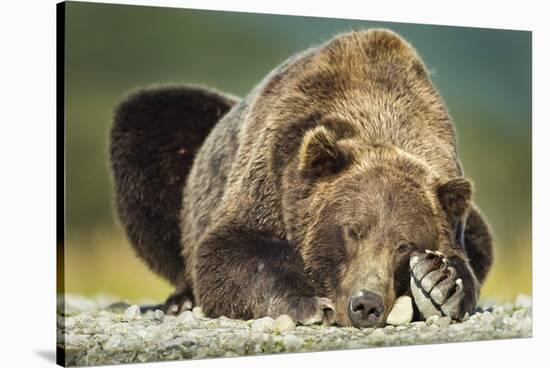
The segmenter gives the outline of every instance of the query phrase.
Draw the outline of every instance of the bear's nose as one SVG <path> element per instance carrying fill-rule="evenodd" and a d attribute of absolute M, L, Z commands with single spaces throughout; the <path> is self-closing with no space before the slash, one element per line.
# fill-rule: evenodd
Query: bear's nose
<path fill-rule="evenodd" d="M 363 290 L 360 295 L 350 297 L 348 305 L 348 315 L 354 327 L 360 328 L 371 327 L 380 323 L 384 313 L 384 307 L 382 298 L 377 294 L 364 290 Z"/>

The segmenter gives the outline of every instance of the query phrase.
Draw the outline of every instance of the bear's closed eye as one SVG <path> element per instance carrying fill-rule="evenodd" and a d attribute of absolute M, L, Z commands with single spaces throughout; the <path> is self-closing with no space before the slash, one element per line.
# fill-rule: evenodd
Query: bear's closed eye
<path fill-rule="evenodd" d="M 356 226 L 352 225 L 347 225 L 349 226 L 345 226 L 345 231 L 348 239 L 352 240 L 353 241 L 360 241 L 362 237 L 362 235 L 360 231 Z"/>
<path fill-rule="evenodd" d="M 400 256 L 410 254 L 413 250 L 417 248 L 417 247 L 415 244 L 411 243 L 404 243 L 400 245 L 399 245 L 397 249 L 396 250 L 396 254 Z"/>

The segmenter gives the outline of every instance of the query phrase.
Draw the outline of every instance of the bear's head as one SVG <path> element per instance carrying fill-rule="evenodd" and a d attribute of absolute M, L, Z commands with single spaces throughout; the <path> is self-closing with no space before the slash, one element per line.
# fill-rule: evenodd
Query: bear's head
<path fill-rule="evenodd" d="M 274 131 L 277 143 L 272 152 L 272 171 L 282 170 L 282 194 L 285 235 L 300 251 L 310 278 L 318 288 L 315 295 L 330 297 L 335 303 L 337 324 L 363 327 L 383 324 L 396 298 L 409 292 L 408 258 L 415 249 L 445 250 L 448 257 L 458 254 L 472 191 L 470 182 L 463 178 L 456 154 L 455 132 L 446 108 L 430 79 L 428 72 L 414 48 L 392 31 L 374 29 L 344 34 L 293 58 L 269 75 L 252 103 L 249 128 L 261 129 L 269 138 Z M 254 145 L 258 140 L 255 134 L 247 144 Z"/>
<path fill-rule="evenodd" d="M 325 119 L 318 126 L 307 131 L 304 135 L 295 165 L 289 166 L 286 173 L 284 205 L 289 237 L 300 248 L 309 276 L 320 289 L 316 292 L 334 300 L 337 324 L 366 327 L 383 325 L 396 297 L 410 293 L 408 265 L 411 253 L 416 250 L 456 249 L 463 233 L 463 223 L 470 203 L 471 183 L 465 178 L 441 179 L 425 164 L 396 146 L 379 143 L 366 143 L 359 133 L 355 132 L 353 125 L 338 119 Z"/>

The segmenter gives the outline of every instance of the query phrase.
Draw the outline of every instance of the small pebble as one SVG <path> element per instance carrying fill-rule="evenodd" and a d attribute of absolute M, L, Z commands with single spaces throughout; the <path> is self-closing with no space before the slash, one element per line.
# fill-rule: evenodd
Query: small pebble
<path fill-rule="evenodd" d="M 387 318 L 386 323 L 390 325 L 402 325 L 410 323 L 412 321 L 413 315 L 412 299 L 408 296 L 401 296 L 396 299 L 394 303 L 393 307 L 389 314 Z"/>
<path fill-rule="evenodd" d="M 485 312 L 481 315 L 480 320 L 480 322 L 487 325 L 491 323 L 494 319 L 494 318 L 490 312 Z"/>
<path fill-rule="evenodd" d="M 165 318 L 165 315 L 163 311 L 158 309 L 154 311 L 154 319 L 158 321 L 163 322 Z"/>
<path fill-rule="evenodd" d="M 386 335 L 383 329 L 376 329 L 369 335 L 368 335 L 370 338 L 375 339 L 382 339 L 386 337 Z"/>
<path fill-rule="evenodd" d="M 118 348 L 122 345 L 123 341 L 121 336 L 119 335 L 111 335 L 113 336 L 109 337 L 105 344 L 103 345 L 103 349 L 108 350 L 114 350 Z"/>
<path fill-rule="evenodd" d="M 253 321 L 251 328 L 252 331 L 264 332 L 265 331 L 271 331 L 273 327 L 274 323 L 274 320 L 270 317 L 264 317 Z"/>
<path fill-rule="evenodd" d="M 187 327 L 196 327 L 199 325 L 199 321 L 191 311 L 184 311 L 184 312 L 180 314 L 177 318 L 178 321 Z"/>
<path fill-rule="evenodd" d="M 276 331 L 282 332 L 294 330 L 296 328 L 296 324 L 295 323 L 291 317 L 285 314 L 283 314 L 276 318 L 273 324 L 273 330 Z"/>
<path fill-rule="evenodd" d="M 115 302 L 105 307 L 105 311 L 106 311 L 114 313 L 122 313 L 131 306 L 129 303 L 123 302 Z"/>
<path fill-rule="evenodd" d="M 283 343 L 285 346 L 287 351 L 295 351 L 299 349 L 303 344 L 303 340 L 300 338 L 294 335 L 290 334 L 283 337 Z"/>
<path fill-rule="evenodd" d="M 140 308 L 138 305 L 132 305 L 126 309 L 124 313 L 124 317 L 130 319 L 138 317 L 141 313 Z"/>

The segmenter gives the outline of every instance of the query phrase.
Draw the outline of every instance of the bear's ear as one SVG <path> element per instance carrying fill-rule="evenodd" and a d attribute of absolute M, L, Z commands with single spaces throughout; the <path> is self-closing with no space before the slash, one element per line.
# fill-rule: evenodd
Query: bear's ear
<path fill-rule="evenodd" d="M 454 231 L 457 244 L 463 247 L 464 227 L 467 214 L 469 210 L 472 193 L 472 184 L 467 178 L 457 178 L 451 180 L 444 184 L 440 185 L 437 189 L 437 194 L 440 202 L 447 216 L 449 222 Z"/>
<path fill-rule="evenodd" d="M 326 176 L 338 173 L 346 167 L 350 159 L 350 155 L 346 147 L 339 143 L 336 133 L 324 126 L 319 126 L 305 133 L 299 153 L 299 172 L 305 176 L 318 177 Z"/>
<path fill-rule="evenodd" d="M 438 197 L 444 210 L 449 216 L 456 217 L 462 217 L 466 212 L 469 207 L 472 191 L 472 184 L 467 178 L 457 178 L 451 180 L 444 184 L 439 186 L 437 190 Z"/>

